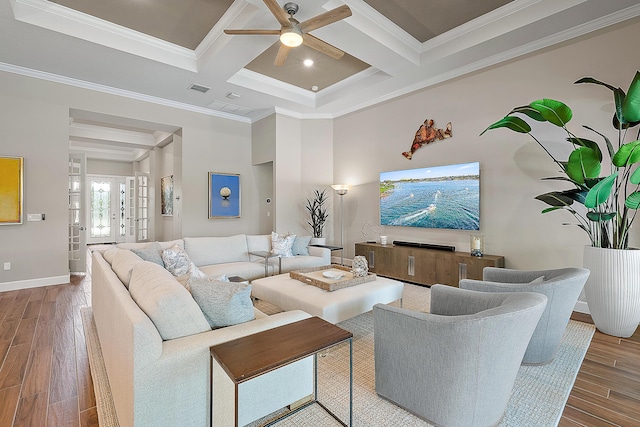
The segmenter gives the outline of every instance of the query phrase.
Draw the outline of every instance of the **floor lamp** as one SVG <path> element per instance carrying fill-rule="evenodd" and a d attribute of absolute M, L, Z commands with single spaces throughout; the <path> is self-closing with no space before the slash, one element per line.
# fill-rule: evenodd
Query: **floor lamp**
<path fill-rule="evenodd" d="M 344 221 L 343 200 L 343 196 L 346 195 L 350 187 L 349 185 L 336 184 L 331 186 L 340 197 L 340 221 L 341 219 L 340 228 L 340 246 L 342 247 L 341 254 L 341 265 L 344 265 L 344 244 L 343 239 L 344 231 L 343 227 Z"/>

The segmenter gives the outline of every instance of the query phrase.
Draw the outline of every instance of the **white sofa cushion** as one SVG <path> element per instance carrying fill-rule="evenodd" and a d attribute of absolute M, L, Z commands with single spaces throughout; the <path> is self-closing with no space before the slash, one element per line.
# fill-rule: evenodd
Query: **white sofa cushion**
<path fill-rule="evenodd" d="M 111 265 L 118 250 L 115 246 L 112 248 L 108 249 L 102 253 L 103 258 Z"/>
<path fill-rule="evenodd" d="M 146 248 L 153 245 L 154 243 L 158 243 L 162 249 L 166 249 L 172 247 L 176 244 L 184 248 L 184 243 L 183 239 L 175 239 L 177 240 L 158 242 L 151 242 L 129 243 L 120 243 L 116 245 L 117 248 L 126 249 L 139 249 Z"/>
<path fill-rule="evenodd" d="M 212 328 L 219 328 L 247 322 L 251 320 L 255 319 L 254 308 L 251 299 L 251 285 L 247 283 L 237 283 L 225 282 L 214 279 L 191 278 L 187 283 L 194 299 L 199 306 L 208 322 Z"/>
<path fill-rule="evenodd" d="M 269 252 L 271 249 L 271 235 L 246 235 L 248 251 L 251 252 L 264 251 Z"/>
<path fill-rule="evenodd" d="M 286 258 L 282 258 L 281 261 L 282 272 L 289 272 L 294 270 L 298 270 L 306 268 L 318 267 L 323 266 L 327 264 L 324 258 L 312 256 L 301 256 L 303 255 Z M 277 259 L 270 259 L 270 264 L 272 264 L 277 271 Z"/>
<path fill-rule="evenodd" d="M 157 264 L 146 261 L 142 261 L 133 267 L 129 289 L 132 298 L 151 320 L 154 324 L 163 340 L 169 340 L 207 331 L 211 329 L 199 307 L 189 292 L 166 270 Z"/>
<path fill-rule="evenodd" d="M 143 262 L 143 259 L 129 250 L 114 248 L 106 252 L 113 251 L 113 256 L 111 264 L 112 269 L 127 289 L 129 288 L 133 267 L 139 263 Z M 108 255 L 111 259 L 111 254 Z"/>
<path fill-rule="evenodd" d="M 249 261 L 247 241 L 245 233 L 239 235 L 224 237 L 184 237 L 185 249 L 196 266 L 226 263 L 230 262 Z"/>
<path fill-rule="evenodd" d="M 253 262 L 236 262 L 221 264 L 208 265 L 200 267 L 200 269 L 207 277 L 218 277 L 223 275 L 223 274 L 229 277 L 234 276 L 239 276 L 249 280 L 265 276 L 264 259 L 260 257 L 259 261 Z M 274 271 L 272 266 L 267 273 L 271 274 Z"/>

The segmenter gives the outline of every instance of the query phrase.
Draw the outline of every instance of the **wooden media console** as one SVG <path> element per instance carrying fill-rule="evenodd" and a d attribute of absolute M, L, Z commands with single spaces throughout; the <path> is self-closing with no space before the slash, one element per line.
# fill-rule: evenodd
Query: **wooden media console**
<path fill-rule="evenodd" d="M 376 243 L 355 243 L 355 255 L 365 256 L 369 265 L 369 271 L 379 275 L 403 281 L 424 285 L 429 285 L 439 283 L 457 287 L 460 280 L 466 278 L 482 280 L 482 269 L 487 266 L 496 267 L 504 267 L 504 257 L 494 255 L 472 256 L 469 252 L 448 251 L 410 246 L 402 246 L 390 244 L 384 245 Z"/>

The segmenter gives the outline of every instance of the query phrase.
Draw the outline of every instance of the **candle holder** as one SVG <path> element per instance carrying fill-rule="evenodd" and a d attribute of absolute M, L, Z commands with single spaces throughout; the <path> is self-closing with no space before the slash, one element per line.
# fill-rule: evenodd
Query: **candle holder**
<path fill-rule="evenodd" d="M 470 235 L 470 252 L 472 256 L 481 257 L 483 256 L 484 248 L 484 237 L 481 235 Z"/>

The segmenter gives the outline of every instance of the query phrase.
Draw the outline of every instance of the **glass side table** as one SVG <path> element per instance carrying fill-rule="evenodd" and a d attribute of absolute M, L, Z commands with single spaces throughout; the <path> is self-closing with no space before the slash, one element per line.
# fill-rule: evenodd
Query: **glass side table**
<path fill-rule="evenodd" d="M 268 262 L 270 258 L 278 258 L 278 274 L 281 274 L 281 270 L 282 260 L 280 256 L 272 253 L 269 251 L 252 251 L 248 254 L 264 258 L 265 277 L 269 276 L 268 275 L 268 268 L 269 262 Z"/>
<path fill-rule="evenodd" d="M 335 251 L 341 251 L 341 261 L 340 265 L 344 265 L 343 259 L 344 257 L 344 251 L 342 246 L 325 245 L 321 244 L 311 244 L 308 246 L 317 247 L 328 249 L 332 252 Z"/>

